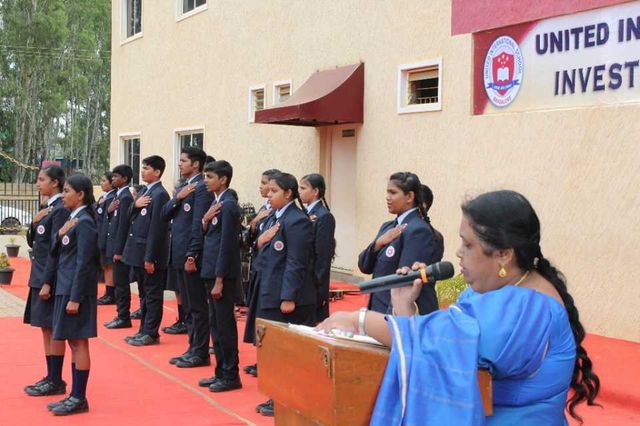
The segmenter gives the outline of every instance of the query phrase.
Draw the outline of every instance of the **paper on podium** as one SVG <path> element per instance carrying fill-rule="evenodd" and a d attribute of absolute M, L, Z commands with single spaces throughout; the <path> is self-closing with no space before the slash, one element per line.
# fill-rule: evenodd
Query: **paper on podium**
<path fill-rule="evenodd" d="M 333 329 L 328 332 L 322 331 L 318 331 L 311 327 L 303 325 L 289 324 L 288 327 L 292 330 L 300 332 L 304 334 L 334 338 L 343 340 L 352 341 L 380 346 L 384 346 L 383 344 L 369 336 L 364 336 L 356 334 L 342 332 L 341 330 Z"/>

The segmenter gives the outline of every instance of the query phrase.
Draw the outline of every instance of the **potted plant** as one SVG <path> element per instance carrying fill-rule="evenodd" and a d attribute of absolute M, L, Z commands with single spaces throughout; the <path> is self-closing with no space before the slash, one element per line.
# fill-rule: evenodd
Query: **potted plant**
<path fill-rule="evenodd" d="M 9 240 L 10 243 L 5 246 L 6 248 L 7 253 L 9 257 L 17 257 L 19 252 L 20 246 L 21 245 L 16 244 L 16 240 L 15 237 L 10 237 Z"/>
<path fill-rule="evenodd" d="M 9 262 L 8 256 L 4 253 L 0 253 L 0 284 L 11 284 L 12 279 L 14 271 Z"/>

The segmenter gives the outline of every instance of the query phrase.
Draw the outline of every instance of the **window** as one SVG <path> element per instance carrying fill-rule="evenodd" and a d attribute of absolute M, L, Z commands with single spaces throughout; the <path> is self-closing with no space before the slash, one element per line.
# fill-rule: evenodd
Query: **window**
<path fill-rule="evenodd" d="M 195 146 L 203 150 L 204 133 L 198 132 L 199 133 L 179 134 L 180 145 L 180 149 L 186 147 Z"/>
<path fill-rule="evenodd" d="M 291 81 L 278 81 L 273 83 L 273 105 L 276 105 L 285 101 L 291 96 Z"/>
<path fill-rule="evenodd" d="M 191 16 L 207 9 L 207 0 L 177 0 L 177 19 L 185 18 Z"/>
<path fill-rule="evenodd" d="M 174 178 L 176 181 L 180 179 L 180 173 L 177 165 L 179 162 L 180 155 L 182 148 L 192 146 L 204 149 L 204 129 L 203 125 L 198 127 L 179 129 L 175 130 L 175 141 L 174 145 L 175 149 L 175 162 L 176 166 L 174 170 Z"/>
<path fill-rule="evenodd" d="M 255 112 L 258 111 L 263 110 L 265 106 L 265 88 L 264 84 L 259 86 L 254 86 L 250 88 L 249 97 L 249 122 L 254 122 L 255 118 Z"/>
<path fill-rule="evenodd" d="M 130 137 L 128 138 L 123 138 L 124 154 L 124 164 L 128 165 L 132 168 L 133 172 L 132 184 L 137 185 L 140 181 L 140 137 Z"/>
<path fill-rule="evenodd" d="M 438 60 L 400 66 L 398 72 L 398 98 L 397 113 L 408 113 L 441 110 L 441 59 Z"/>
<path fill-rule="evenodd" d="M 142 0 L 121 0 L 121 11 L 122 33 L 122 39 L 126 41 L 137 35 L 141 35 L 142 31 Z"/>

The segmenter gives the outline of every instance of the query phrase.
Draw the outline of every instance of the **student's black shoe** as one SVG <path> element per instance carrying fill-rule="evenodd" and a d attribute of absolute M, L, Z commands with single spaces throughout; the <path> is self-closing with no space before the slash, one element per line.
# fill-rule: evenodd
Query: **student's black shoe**
<path fill-rule="evenodd" d="M 182 355 L 170 358 L 169 363 L 173 365 L 175 365 L 179 359 L 180 360 L 181 360 L 186 358 L 190 356 L 190 355 L 189 351 L 186 352 L 182 354 Z"/>
<path fill-rule="evenodd" d="M 243 371 L 249 375 L 252 370 L 257 368 L 257 364 L 251 364 L 253 365 L 248 365 L 243 367 Z"/>
<path fill-rule="evenodd" d="M 213 383 L 209 386 L 209 391 L 214 392 L 223 392 L 230 391 L 242 388 L 242 384 L 239 378 L 235 379 L 236 380 L 222 379 L 217 381 Z"/>
<path fill-rule="evenodd" d="M 133 346 L 146 346 L 159 344 L 159 337 L 154 338 L 149 335 L 145 334 L 143 334 L 135 338 L 130 339 L 127 343 Z"/>
<path fill-rule="evenodd" d="M 44 377 L 35 383 L 31 385 L 28 385 L 24 387 L 26 393 L 28 388 L 32 388 L 40 386 L 45 382 L 48 381 L 48 377 L 46 376 Z"/>
<path fill-rule="evenodd" d="M 191 368 L 211 365 L 210 358 L 207 356 L 206 358 L 202 358 L 198 356 L 188 356 L 177 361 L 175 365 L 180 368 Z"/>
<path fill-rule="evenodd" d="M 210 377 L 199 380 L 198 385 L 198 386 L 203 387 L 209 387 L 216 382 L 220 380 L 222 380 L 215 376 L 211 376 L 213 377 Z"/>
<path fill-rule="evenodd" d="M 131 320 L 124 320 L 120 318 L 117 318 L 105 324 L 106 329 L 114 329 L 131 328 L 132 326 Z"/>
<path fill-rule="evenodd" d="M 70 396 L 52 409 L 52 413 L 57 416 L 61 416 L 87 412 L 89 409 L 88 403 L 86 399 L 79 399 L 75 397 Z"/>
<path fill-rule="evenodd" d="M 113 296 L 105 294 L 101 297 L 97 299 L 97 305 L 114 305 L 115 303 L 115 299 Z"/>
<path fill-rule="evenodd" d="M 70 396 L 70 395 L 65 398 L 59 401 L 52 402 L 47 404 L 47 408 L 50 412 L 51 411 L 59 405 L 63 404 Z"/>
<path fill-rule="evenodd" d="M 257 413 L 261 413 L 261 410 L 268 405 L 271 401 L 272 400 L 269 400 L 264 402 L 260 404 L 258 404 L 255 408 L 255 409 Z"/>
<path fill-rule="evenodd" d="M 274 405 L 273 400 L 268 400 L 261 408 L 259 412 L 264 416 L 273 417 L 274 415 Z"/>
<path fill-rule="evenodd" d="M 143 335 L 143 333 L 142 332 L 138 332 L 133 335 L 127 336 L 124 337 L 124 341 L 128 343 L 129 343 L 130 340 L 137 338 Z"/>
<path fill-rule="evenodd" d="M 60 395 L 65 394 L 66 390 L 66 383 L 63 381 L 57 384 L 50 380 L 47 380 L 41 384 L 42 385 L 25 388 L 26 393 L 31 396 L 39 396 Z"/>
<path fill-rule="evenodd" d="M 130 318 L 136 320 L 140 320 L 142 317 L 142 313 L 140 309 L 138 309 L 130 313 Z"/>
<path fill-rule="evenodd" d="M 162 329 L 163 332 L 167 334 L 177 335 L 178 334 L 187 334 L 188 331 L 185 323 L 181 321 L 176 321 L 175 323 L 170 326 L 164 327 Z"/>
<path fill-rule="evenodd" d="M 252 369 L 249 370 L 248 374 L 252 376 L 257 378 L 258 376 L 258 370 L 257 365 L 254 365 Z"/>

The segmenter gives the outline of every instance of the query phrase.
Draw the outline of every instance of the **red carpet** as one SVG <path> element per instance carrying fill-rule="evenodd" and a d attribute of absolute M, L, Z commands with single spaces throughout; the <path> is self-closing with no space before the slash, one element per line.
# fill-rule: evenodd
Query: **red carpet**
<path fill-rule="evenodd" d="M 114 316 L 115 307 L 99 307 L 99 337 L 91 340 L 92 369 L 88 389 L 90 413 L 63 418 L 55 418 L 45 408 L 46 403 L 60 399 L 56 397 L 35 398 L 26 396 L 22 389 L 24 385 L 39 379 L 44 374 L 44 361 L 39 330 L 22 324 L 21 318 L 0 318 L 0 327 L 4 341 L 0 349 L 0 370 L 2 374 L 0 425 L 46 424 L 133 425 L 157 424 L 162 425 L 232 425 L 241 424 L 272 425 L 274 420 L 255 413 L 254 406 L 267 399 L 257 391 L 257 379 L 242 374 L 243 390 L 215 395 L 197 386 L 197 380 L 213 374 L 213 366 L 193 369 L 180 369 L 168 364 L 168 359 L 186 350 L 186 336 L 161 335 L 161 345 L 139 348 L 130 346 L 123 342 L 123 336 L 133 333 L 135 329 L 119 330 L 106 330 L 100 325 Z M 596 336 L 588 336 L 587 346 L 603 382 L 602 400 L 605 409 L 580 407 L 579 412 L 584 418 L 587 425 L 613 424 L 618 425 L 640 424 L 640 394 L 638 383 L 640 379 L 640 344 Z M 27 296 L 26 283 L 30 267 L 27 259 L 11 259 L 16 270 L 13 285 L 1 287 L 23 299 Z M 342 299 L 332 304 L 332 310 L 353 310 L 365 305 L 366 297 L 358 295 L 347 295 Z M 243 343 L 240 348 L 241 367 L 255 362 L 255 347 Z M 175 319 L 175 301 L 167 301 L 162 325 L 170 325 Z M 63 376 L 70 390 L 70 353 L 68 349 Z M 240 333 L 244 328 L 244 320 L 239 321 Z"/>

